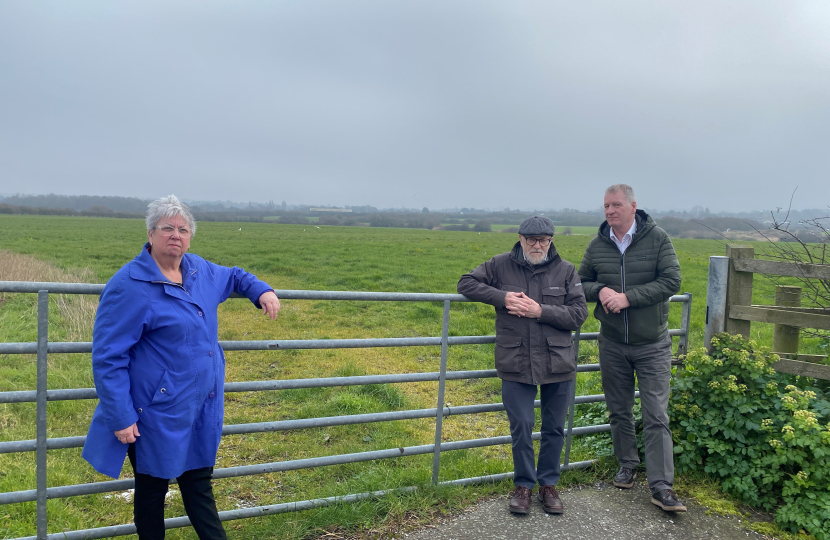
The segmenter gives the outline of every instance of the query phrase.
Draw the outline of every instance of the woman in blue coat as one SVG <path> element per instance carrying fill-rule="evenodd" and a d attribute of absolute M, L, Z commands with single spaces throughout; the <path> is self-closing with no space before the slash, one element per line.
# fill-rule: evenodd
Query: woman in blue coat
<path fill-rule="evenodd" d="M 197 225 L 188 208 L 173 195 L 150 203 L 146 220 L 148 240 L 140 254 L 111 277 L 102 293 L 93 332 L 93 372 L 99 403 L 94 413 L 82 455 L 97 471 L 117 479 L 128 455 L 135 474 L 134 519 L 140 540 L 164 539 L 164 501 L 169 479 L 177 478 L 185 508 L 200 539 L 226 539 L 215 504 L 210 480 L 222 432 L 225 359 L 218 341 L 217 307 L 234 292 L 246 297 L 274 320 L 281 306 L 273 288 L 242 269 L 219 266 L 187 252 Z"/>

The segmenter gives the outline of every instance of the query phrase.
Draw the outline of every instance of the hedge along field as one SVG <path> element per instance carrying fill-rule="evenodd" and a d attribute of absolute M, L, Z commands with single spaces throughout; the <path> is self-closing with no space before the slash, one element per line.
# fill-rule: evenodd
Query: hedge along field
<path fill-rule="evenodd" d="M 279 289 L 305 289 L 419 292 L 454 292 L 458 277 L 494 255 L 509 250 L 517 238 L 514 234 L 263 224 L 213 223 L 200 223 L 190 251 L 219 264 L 242 266 Z M 285 301 L 277 322 L 266 320 L 245 300 L 230 300 L 220 308 L 220 340 L 440 336 L 442 306 L 438 303 Z M 0 216 L 0 249 L 32 256 L 61 269 L 67 282 L 88 271 L 88 281 L 103 282 L 138 253 L 147 237 L 141 220 L 36 216 Z M 431 455 L 216 481 L 219 510 L 429 483 Z M 433 443 L 434 419 L 225 437 L 221 444 L 217 467 L 222 467 Z M 434 490 L 422 489 L 418 495 L 229 523 L 232 536 L 290 539 L 306 538 L 327 530 L 384 530 L 425 519 L 424 507 L 446 509 L 487 493 L 507 491 L 507 485 Z M 226 424 L 435 407 L 436 383 L 226 394 Z M 227 353 L 227 381 L 262 380 L 369 374 L 438 371 L 440 348 L 420 348 L 233 352 Z M 131 505 L 121 497 L 101 495 L 49 501 L 51 530 L 92 527 L 131 521 Z M 702 344 L 708 256 L 724 254 L 722 242 L 678 239 L 676 245 L 683 273 L 682 291 L 694 293 L 691 346 Z M 443 453 L 441 480 L 511 471 L 509 446 Z M 0 308 L 0 341 L 35 341 L 34 295 L 6 295 Z M 504 412 L 444 419 L 445 441 L 509 434 Z M 94 401 L 49 403 L 49 436 L 85 435 Z M 105 480 L 80 459 L 80 449 L 49 452 L 49 486 Z M 50 355 L 50 388 L 91 387 L 89 355 Z M 452 305 L 450 335 L 488 335 L 494 332 L 492 307 L 473 303 Z M 0 455 L 0 492 L 34 488 L 34 453 Z M 500 402 L 500 385 L 497 379 L 448 382 L 445 402 L 459 404 Z M 34 404 L 0 405 L 0 440 L 34 439 Z M 0 391 L 34 389 L 34 357 L 0 356 Z M 34 503 L 0 507 L 0 534 L 7 537 L 34 534 Z M 450 347 L 449 370 L 492 369 L 493 346 Z M 607 435 L 575 440 L 572 461 L 610 453 Z M 590 236 L 556 236 L 553 241 L 564 258 L 578 265 Z M 62 340 L 67 333 L 62 309 L 55 303 L 51 311 L 50 340 Z M 601 393 L 598 374 L 580 374 L 579 393 Z M 577 425 L 604 421 L 601 406 L 578 410 Z M 581 346 L 581 362 L 595 363 L 596 343 L 588 341 Z M 180 497 L 172 496 L 166 516 L 184 515 Z M 171 532 L 169 538 L 196 538 L 191 529 Z M 771 324 L 752 329 L 771 342 Z M 672 308 L 671 327 L 679 327 L 680 304 Z M 588 473 L 572 472 L 562 482 L 577 481 Z M 598 323 L 590 318 L 584 331 L 596 331 Z M 758 288 L 758 304 L 770 292 Z"/>

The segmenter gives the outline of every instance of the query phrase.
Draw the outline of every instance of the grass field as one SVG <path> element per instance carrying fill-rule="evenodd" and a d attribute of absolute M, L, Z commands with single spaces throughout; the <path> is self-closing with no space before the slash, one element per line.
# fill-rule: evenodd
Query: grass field
<path fill-rule="evenodd" d="M 218 264 L 243 266 L 278 289 L 303 289 L 418 292 L 454 292 L 458 277 L 487 259 L 512 247 L 516 237 L 507 234 L 396 229 L 260 224 L 200 223 L 190 250 Z M 429 487 L 431 455 L 216 481 L 216 492 L 220 510 L 413 485 L 421 486 L 417 494 L 290 514 L 228 523 L 231 538 L 302 539 L 339 533 L 366 537 L 385 536 L 493 493 L 505 493 L 507 485 L 436 489 Z M 104 281 L 138 253 L 147 237 L 141 220 L 0 215 L 0 280 Z M 220 308 L 220 339 L 293 339 L 440 336 L 441 305 L 431 303 L 285 301 L 277 322 L 266 320 L 245 300 L 231 300 Z M 216 466 L 223 467 L 433 443 L 434 421 L 418 420 L 224 437 Z M 226 394 L 226 424 L 435 407 L 436 386 L 432 383 Z M 439 348 L 422 348 L 252 352 L 227 352 L 227 381 L 262 380 L 368 374 L 438 371 Z M 131 522 L 131 503 L 98 495 L 49 501 L 50 532 Z M 702 346 L 708 256 L 724 254 L 724 245 L 716 241 L 675 240 L 683 274 L 682 291 L 694 294 L 690 346 Z M 508 446 L 442 454 L 441 480 L 511 471 Z M 53 297 L 50 318 L 50 340 L 90 340 L 93 305 L 88 299 Z M 36 327 L 33 295 L 0 295 L 0 342 L 35 341 Z M 444 421 L 444 439 L 453 440 L 509 434 L 504 412 L 449 418 Z M 49 486 L 106 480 L 80 458 L 80 448 L 49 452 Z M 94 401 L 49 403 L 49 437 L 85 435 Z M 50 388 L 92 387 L 89 355 L 50 355 Z M 479 304 L 452 305 L 450 335 L 488 335 L 494 332 L 492 307 Z M 0 455 L 0 492 L 35 488 L 34 453 Z M 0 405 L 0 441 L 34 439 L 34 404 Z M 500 402 L 500 385 L 497 379 L 448 382 L 445 402 L 456 404 Z M 33 389 L 36 381 L 33 356 L 0 356 L 0 391 Z M 34 503 L 0 506 L 0 538 L 34 534 Z M 493 346 L 450 347 L 449 370 L 492 369 Z M 575 440 L 572 461 L 610 454 L 607 434 Z M 556 236 L 554 240 L 561 256 L 577 265 L 591 236 Z M 585 482 L 609 474 L 610 459 L 594 470 L 564 474 L 563 484 Z M 581 424 L 604 422 L 604 404 L 577 407 Z M 579 393 L 601 393 L 598 374 L 580 374 Z M 754 303 L 771 303 L 773 290 L 758 279 Z M 753 325 L 753 337 L 771 343 L 772 325 Z M 580 361 L 595 363 L 596 345 L 583 342 Z M 167 517 L 184 515 L 180 497 L 171 497 Z M 171 539 L 197 538 L 187 529 L 168 533 Z M 679 327 L 680 305 L 672 307 L 671 328 Z M 819 342 L 806 341 L 803 351 L 821 353 Z M 583 329 L 595 332 L 598 323 L 591 317 Z"/>

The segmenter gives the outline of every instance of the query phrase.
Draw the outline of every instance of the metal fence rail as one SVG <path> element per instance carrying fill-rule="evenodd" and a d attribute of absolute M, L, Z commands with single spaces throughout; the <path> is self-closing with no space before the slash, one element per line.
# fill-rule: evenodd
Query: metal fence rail
<path fill-rule="evenodd" d="M 449 345 L 492 344 L 496 336 L 449 336 L 450 302 L 471 302 L 467 297 L 455 294 L 278 290 L 280 299 L 443 302 L 442 335 L 437 337 L 365 339 L 229 341 L 219 343 L 227 351 L 432 346 L 442 346 L 439 372 L 225 383 L 225 392 L 246 392 L 412 382 L 438 382 L 437 408 L 242 424 L 224 425 L 222 435 L 253 433 L 434 417 L 436 421 L 434 444 L 216 469 L 212 477 L 219 479 L 426 454 L 433 454 L 432 482 L 436 484 L 455 485 L 500 481 L 513 476 L 508 473 L 438 482 L 441 452 L 507 444 L 511 442 L 510 436 L 442 442 L 442 426 L 444 417 L 505 410 L 501 403 L 482 404 L 452 407 L 444 404 L 445 381 L 496 377 L 496 370 L 447 371 L 447 354 Z M 36 489 L 0 493 L 0 505 L 35 501 L 37 510 L 37 535 L 14 540 L 79 540 L 135 534 L 135 526 L 130 524 L 48 534 L 46 500 L 126 490 L 134 486 L 134 479 L 119 480 L 47 488 L 46 451 L 84 446 L 85 436 L 47 438 L 46 402 L 98 398 L 94 388 L 47 390 L 47 358 L 50 353 L 89 353 L 93 349 L 90 342 L 48 342 L 48 312 L 49 294 L 100 294 L 105 286 L 98 284 L 18 282 L 0 282 L 0 292 L 34 293 L 38 295 L 38 339 L 36 343 L 0 343 L 0 354 L 37 354 L 37 389 L 26 391 L 0 392 L 0 404 L 36 402 L 36 439 L 0 442 L 0 453 L 36 452 L 37 473 Z M 413 487 L 219 512 L 222 521 L 248 518 L 321 507 L 336 503 L 357 501 L 390 493 L 412 491 Z M 609 424 L 573 428 L 574 405 L 604 401 L 604 395 L 572 396 L 570 401 L 563 470 L 589 467 L 594 461 L 570 462 L 571 437 L 610 431 Z M 670 335 L 678 337 L 678 354 L 686 354 L 691 310 L 691 293 L 671 297 L 671 301 L 683 303 L 680 329 L 670 329 Z M 167 529 L 191 525 L 187 517 L 165 519 Z M 577 356 L 580 341 L 595 340 L 598 334 L 576 332 L 575 339 Z M 599 365 L 578 365 L 577 372 L 598 371 Z M 537 431 L 532 438 L 539 440 L 541 436 Z"/>

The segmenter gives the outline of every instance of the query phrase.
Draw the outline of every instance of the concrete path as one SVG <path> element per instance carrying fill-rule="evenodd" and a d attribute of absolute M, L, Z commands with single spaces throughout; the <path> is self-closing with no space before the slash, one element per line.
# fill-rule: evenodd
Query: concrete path
<path fill-rule="evenodd" d="M 767 538 L 762 535 L 742 528 L 737 517 L 706 516 L 706 508 L 684 500 L 689 510 L 684 513 L 667 513 L 651 503 L 648 487 L 638 482 L 632 489 L 622 490 L 604 482 L 595 486 L 563 490 L 560 494 L 565 506 L 565 514 L 552 516 L 545 513 L 535 495 L 530 514 L 523 516 L 512 515 L 507 509 L 507 496 L 481 503 L 463 514 L 433 528 L 425 529 L 406 535 L 407 540 L 537 540 L 556 538 L 579 540 L 739 540 Z"/>

